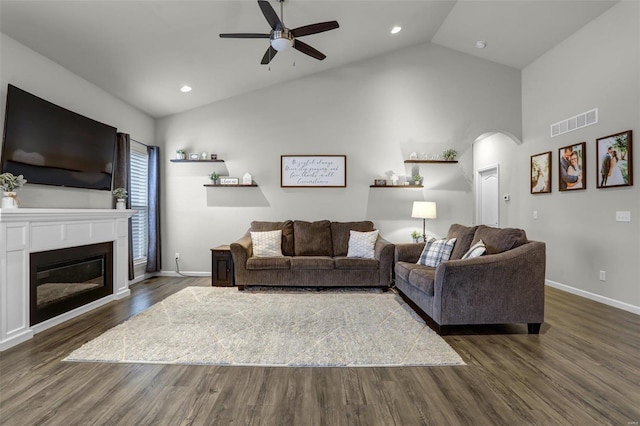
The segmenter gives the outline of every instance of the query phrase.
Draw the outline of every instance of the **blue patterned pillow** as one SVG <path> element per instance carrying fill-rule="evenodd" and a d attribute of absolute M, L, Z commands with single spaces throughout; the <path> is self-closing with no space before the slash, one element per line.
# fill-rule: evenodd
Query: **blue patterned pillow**
<path fill-rule="evenodd" d="M 457 238 L 436 240 L 435 238 L 429 238 L 426 242 L 417 264 L 432 267 L 437 267 L 441 262 L 449 260 Z"/>
<path fill-rule="evenodd" d="M 348 244 L 348 248 L 347 257 L 366 258 L 372 259 L 375 258 L 375 245 L 378 235 L 378 230 L 367 232 L 361 232 L 350 230 L 350 236 Z"/>

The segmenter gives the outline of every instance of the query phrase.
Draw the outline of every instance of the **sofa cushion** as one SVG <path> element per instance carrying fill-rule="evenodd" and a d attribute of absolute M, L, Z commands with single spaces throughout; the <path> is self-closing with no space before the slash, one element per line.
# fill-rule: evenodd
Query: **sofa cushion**
<path fill-rule="evenodd" d="M 413 269 L 426 268 L 425 266 L 419 265 L 416 263 L 412 263 L 403 261 L 399 261 L 395 263 L 395 271 L 396 277 L 398 277 L 405 281 L 409 281 L 409 277 L 410 273 Z"/>
<path fill-rule="evenodd" d="M 334 262 L 333 258 L 329 257 L 321 256 L 305 256 L 297 257 L 291 257 L 291 270 L 300 269 L 334 269 Z"/>
<path fill-rule="evenodd" d="M 486 254 L 486 247 L 483 241 L 479 239 L 479 241 L 469 248 L 469 250 L 463 255 L 461 259 L 465 259 L 476 258 Z"/>
<path fill-rule="evenodd" d="M 330 221 L 325 220 L 316 222 L 294 221 L 293 225 L 294 231 L 294 251 L 296 256 L 332 256 L 332 243 Z"/>
<path fill-rule="evenodd" d="M 290 257 L 250 257 L 246 263 L 246 269 L 249 270 L 288 270 L 291 266 Z"/>
<path fill-rule="evenodd" d="M 456 243 L 450 257 L 451 260 L 461 259 L 464 254 L 468 251 L 474 238 L 474 234 L 479 226 L 475 226 L 469 227 L 458 224 L 453 224 L 449 229 L 447 236 L 447 239 L 456 238 Z"/>
<path fill-rule="evenodd" d="M 374 224 L 370 221 L 358 221 L 356 222 L 331 222 L 331 235 L 333 247 L 333 256 L 346 256 L 348 251 L 348 245 L 350 237 L 350 231 L 352 230 L 362 232 L 374 231 Z"/>
<path fill-rule="evenodd" d="M 433 267 L 437 267 L 441 262 L 449 260 L 453 249 L 456 242 L 456 238 L 450 239 L 445 239 L 437 240 L 434 238 L 427 239 L 427 240 L 419 259 L 417 263 L 421 265 Z"/>
<path fill-rule="evenodd" d="M 334 257 L 335 268 L 338 269 L 363 270 L 364 269 L 379 269 L 379 261 L 375 259 L 357 258 L 351 257 Z"/>
<path fill-rule="evenodd" d="M 527 237 L 524 230 L 515 228 L 494 228 L 483 225 L 480 225 L 476 231 L 472 245 L 475 245 L 478 241 L 482 240 L 486 246 L 487 254 L 495 254 L 504 252 L 510 250 L 526 243 L 527 241 Z"/>
<path fill-rule="evenodd" d="M 283 255 L 288 256 L 294 256 L 294 234 L 293 223 L 290 219 L 282 222 L 252 221 L 250 231 L 261 232 L 265 231 L 282 230 L 282 246 L 281 246 Z"/>
<path fill-rule="evenodd" d="M 282 241 L 282 230 L 276 230 L 272 231 L 256 232 L 250 231 L 253 249 L 253 255 L 257 257 L 279 257 L 283 256 L 281 247 Z"/>
<path fill-rule="evenodd" d="M 410 270 L 409 279 L 410 284 L 423 291 L 430 296 L 434 296 L 434 292 L 435 268 L 421 267 Z"/>
<path fill-rule="evenodd" d="M 375 258 L 375 246 L 378 235 L 378 231 L 362 232 L 351 230 L 350 235 L 347 257 L 362 258 L 372 259 Z"/>

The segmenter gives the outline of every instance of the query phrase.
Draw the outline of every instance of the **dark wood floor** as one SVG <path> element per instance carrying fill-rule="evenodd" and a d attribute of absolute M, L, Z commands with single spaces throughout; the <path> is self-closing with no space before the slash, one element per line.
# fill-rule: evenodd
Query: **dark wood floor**
<path fill-rule="evenodd" d="M 183 278 L 155 278 L 133 286 L 131 297 L 104 306 L 92 312 L 36 335 L 34 339 L 0 353 L 0 425 L 179 425 L 183 424 L 346 425 L 593 425 L 601 424 L 636 425 L 640 422 L 640 317 L 550 288 L 547 289 L 546 320 L 540 335 L 527 335 L 525 325 L 495 326 L 454 329 L 445 339 L 463 358 L 467 367 L 343 368 L 236 367 L 85 363 L 61 362 L 62 358 L 84 343 L 185 286 L 209 285 L 209 279 Z"/>

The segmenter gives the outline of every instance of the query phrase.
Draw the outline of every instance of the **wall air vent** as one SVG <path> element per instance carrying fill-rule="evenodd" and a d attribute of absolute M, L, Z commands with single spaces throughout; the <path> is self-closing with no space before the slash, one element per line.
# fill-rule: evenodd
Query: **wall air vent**
<path fill-rule="evenodd" d="M 598 109 L 596 108 L 591 110 L 553 124 L 551 126 L 551 137 L 557 136 L 588 126 L 598 123 Z"/>

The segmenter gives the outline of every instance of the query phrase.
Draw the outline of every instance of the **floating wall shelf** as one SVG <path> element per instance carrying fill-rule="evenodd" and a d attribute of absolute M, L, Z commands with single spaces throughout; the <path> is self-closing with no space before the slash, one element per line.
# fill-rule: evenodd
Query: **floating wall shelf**
<path fill-rule="evenodd" d="M 380 185 L 370 185 L 370 188 L 394 188 L 405 189 L 420 188 L 424 188 L 424 186 L 422 185 L 388 185 L 384 186 Z"/>
<path fill-rule="evenodd" d="M 457 163 L 459 162 L 456 160 L 405 160 L 404 163 L 407 164 L 411 163 L 412 164 L 429 164 L 427 163 L 436 164 Z"/>
<path fill-rule="evenodd" d="M 185 160 L 177 159 L 170 159 L 170 162 L 179 163 L 199 163 L 216 162 L 220 163 L 225 161 L 220 159 L 213 160 L 209 159 L 195 160 L 183 159 Z"/>
<path fill-rule="evenodd" d="M 257 187 L 258 185 L 254 183 L 255 184 L 205 184 L 202 186 L 209 187 Z"/>

